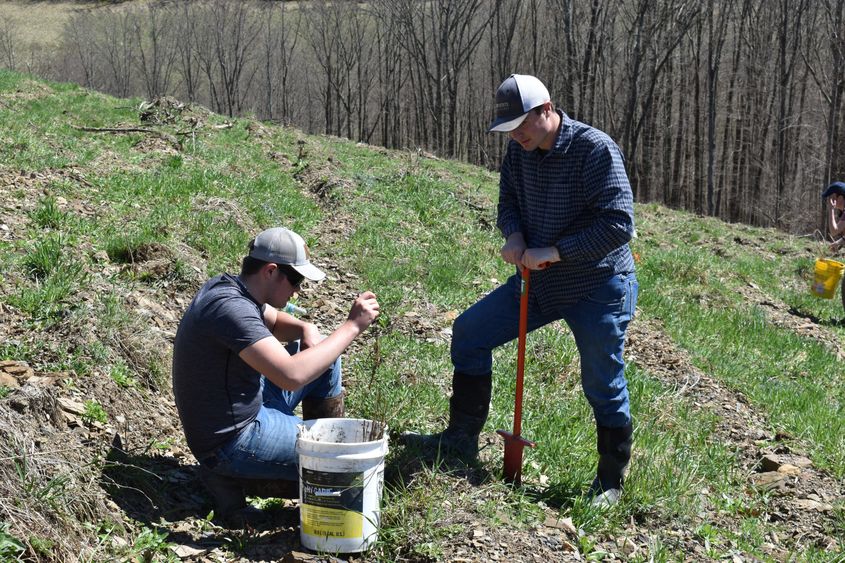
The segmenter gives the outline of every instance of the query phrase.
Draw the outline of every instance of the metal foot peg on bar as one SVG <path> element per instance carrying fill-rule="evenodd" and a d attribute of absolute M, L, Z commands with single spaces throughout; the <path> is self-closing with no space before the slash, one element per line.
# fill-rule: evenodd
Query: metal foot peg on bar
<path fill-rule="evenodd" d="M 499 430 L 495 431 L 505 439 L 505 451 L 503 471 L 503 476 L 505 481 L 517 485 L 521 484 L 521 476 L 523 453 L 524 447 L 536 447 L 536 442 L 528 440 L 520 436 L 505 430 Z"/>

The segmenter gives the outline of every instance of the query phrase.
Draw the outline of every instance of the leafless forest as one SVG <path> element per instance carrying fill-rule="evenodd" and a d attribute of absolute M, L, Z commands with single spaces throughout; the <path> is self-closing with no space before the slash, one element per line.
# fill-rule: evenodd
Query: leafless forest
<path fill-rule="evenodd" d="M 555 102 L 572 117 L 604 129 L 622 146 L 638 202 L 659 203 L 725 219 L 806 234 L 821 225 L 821 190 L 832 180 L 845 179 L 845 118 L 841 109 L 845 82 L 845 0 L 416 0 L 245 2 L 215 1 L 128 2 L 78 11 L 64 29 L 59 50 L 37 60 L 16 49 L 15 22 L 0 22 L 0 64 L 122 96 L 173 96 L 230 115 L 247 115 L 393 148 L 416 148 L 496 168 L 504 146 L 504 136 L 487 134 L 496 85 L 511 72 L 534 74 L 547 83 Z"/>

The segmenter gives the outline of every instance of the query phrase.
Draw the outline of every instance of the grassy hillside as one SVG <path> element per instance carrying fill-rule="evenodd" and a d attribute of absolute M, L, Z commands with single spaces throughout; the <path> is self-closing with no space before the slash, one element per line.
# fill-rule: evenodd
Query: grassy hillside
<path fill-rule="evenodd" d="M 547 327 L 529 337 L 523 433 L 540 444 L 526 453 L 522 489 L 500 483 L 502 446 L 494 430 L 512 425 L 515 345 L 496 351 L 494 400 L 478 467 L 427 467 L 402 450 L 395 435 L 407 429 L 438 430 L 445 420 L 451 372 L 448 351 L 451 324 L 457 314 L 512 273 L 497 255 L 501 241 L 495 229 L 496 174 L 417 152 L 397 152 L 216 115 L 169 99 L 142 109 L 140 99 L 119 100 L 64 84 L 50 84 L 0 70 L 0 423 L 0 557 L 57 560 L 279 559 L 298 546 L 297 510 L 288 500 L 265 503 L 278 519 L 272 530 L 225 531 L 209 518 L 210 503 L 195 477 L 195 462 L 184 443 L 169 388 L 169 349 L 181 312 L 204 279 L 221 271 L 236 271 L 247 241 L 262 228 L 284 224 L 303 234 L 329 279 L 304 290 L 298 301 L 326 333 L 343 321 L 350 298 L 366 288 L 378 294 L 384 316 L 344 357 L 350 415 L 387 420 L 391 430 L 383 524 L 377 548 L 354 561 L 548 560 L 699 560 L 735 557 L 769 560 L 842 560 L 845 537 L 843 428 L 845 312 L 839 300 L 818 300 L 807 293 L 814 259 L 825 251 L 818 242 L 643 205 L 636 208 L 640 302 L 627 347 L 636 431 L 634 458 L 623 503 L 607 513 L 592 511 L 582 496 L 595 471 L 595 433 L 591 414 L 580 390 L 577 352 L 564 324 Z"/>

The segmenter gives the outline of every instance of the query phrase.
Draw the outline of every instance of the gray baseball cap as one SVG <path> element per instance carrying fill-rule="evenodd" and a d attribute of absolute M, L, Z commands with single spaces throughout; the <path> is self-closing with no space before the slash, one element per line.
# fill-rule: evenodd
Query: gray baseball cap
<path fill-rule="evenodd" d="M 255 239 L 249 253 L 251 257 L 267 262 L 288 265 L 309 280 L 314 281 L 319 281 L 325 278 L 325 273 L 311 264 L 309 250 L 302 237 L 290 230 L 282 227 L 275 227 L 261 232 Z"/>
<path fill-rule="evenodd" d="M 532 109 L 537 107 L 550 100 L 549 92 L 543 83 L 534 76 L 513 74 L 502 82 L 496 93 L 496 115 L 487 132 L 508 132 L 518 127 Z"/>

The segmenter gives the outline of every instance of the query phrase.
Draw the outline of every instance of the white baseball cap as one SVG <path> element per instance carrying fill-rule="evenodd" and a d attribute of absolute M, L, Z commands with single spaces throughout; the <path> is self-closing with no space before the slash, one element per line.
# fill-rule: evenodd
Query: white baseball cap
<path fill-rule="evenodd" d="M 289 266 L 309 280 L 314 281 L 319 281 L 325 278 L 325 273 L 311 264 L 309 250 L 302 237 L 290 230 L 282 227 L 268 229 L 260 233 L 254 240 L 249 252 L 249 256 L 260 260 Z"/>
<path fill-rule="evenodd" d="M 511 74 L 499 87 L 496 93 L 496 116 L 487 132 L 508 132 L 518 127 L 526 117 L 531 110 L 550 100 L 549 92 L 543 83 L 534 76 L 527 75 Z"/>

